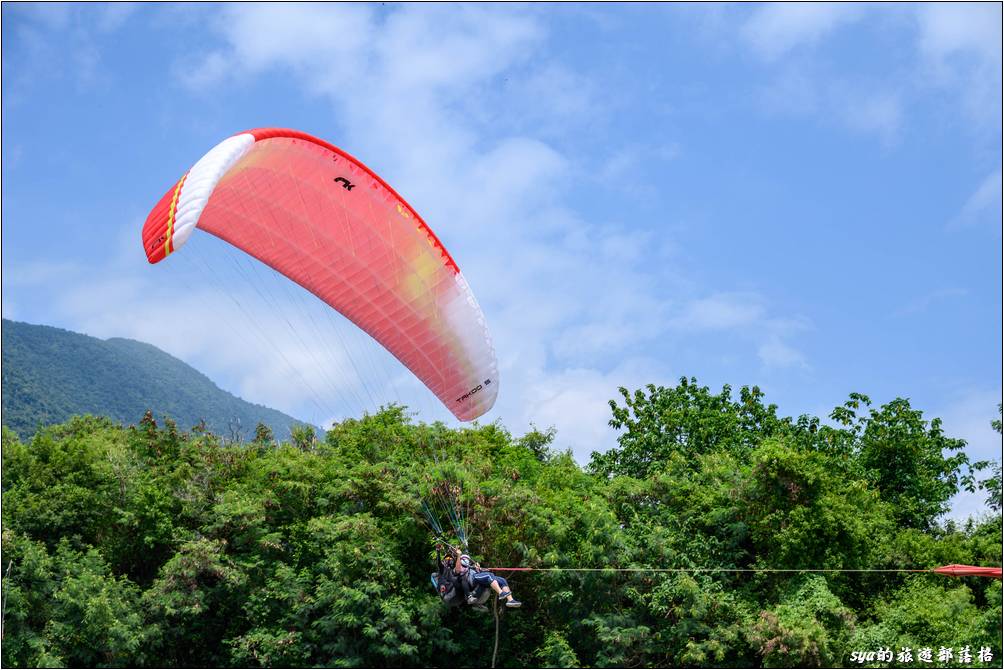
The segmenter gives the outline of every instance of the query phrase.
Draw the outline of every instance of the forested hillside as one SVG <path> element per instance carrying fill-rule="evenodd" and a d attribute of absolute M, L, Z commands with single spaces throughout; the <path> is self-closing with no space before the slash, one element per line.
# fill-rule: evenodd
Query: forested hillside
<path fill-rule="evenodd" d="M 128 424 L 136 423 L 148 409 L 156 409 L 158 415 L 171 416 L 180 426 L 191 427 L 204 420 L 208 428 L 217 434 L 229 436 L 238 429 L 249 435 L 259 421 L 266 424 L 282 439 L 289 438 L 290 426 L 302 423 L 278 411 L 242 400 L 220 389 L 208 378 L 190 366 L 149 344 L 122 338 L 104 340 L 52 327 L 2 320 L 2 407 L 4 424 L 24 437 L 30 436 L 38 427 L 62 422 L 77 414 L 103 415 Z"/>
<path fill-rule="evenodd" d="M 4 666 L 283 667 L 488 667 L 493 659 L 496 625 L 492 613 L 444 606 L 430 586 L 436 543 L 422 510 L 436 492 L 450 491 L 470 533 L 471 552 L 487 566 L 550 569 L 534 572 L 496 571 L 509 579 L 524 608 L 502 613 L 498 628 L 497 666 L 622 667 L 826 667 L 856 665 L 855 652 L 910 651 L 910 660 L 866 666 L 946 667 L 969 653 L 968 667 L 1001 667 L 1001 581 L 917 572 L 949 563 L 1001 565 L 1000 473 L 974 473 L 957 441 L 902 399 L 874 409 L 858 394 L 833 411 L 833 428 L 811 417 L 781 418 L 755 388 L 717 393 L 684 378 L 676 387 L 642 389 L 611 405 L 620 443 L 582 468 L 566 453 L 553 451 L 547 431 L 515 437 L 497 423 L 458 429 L 412 423 L 398 407 L 335 426 L 323 439 L 298 429 L 291 443 L 278 443 L 264 426 L 243 445 L 148 418 L 125 429 L 102 418 L 79 418 L 42 430 L 26 443 L 3 431 Z M 987 514 L 960 525 L 938 521 L 952 495 L 962 486 L 982 489 L 988 500 Z"/>

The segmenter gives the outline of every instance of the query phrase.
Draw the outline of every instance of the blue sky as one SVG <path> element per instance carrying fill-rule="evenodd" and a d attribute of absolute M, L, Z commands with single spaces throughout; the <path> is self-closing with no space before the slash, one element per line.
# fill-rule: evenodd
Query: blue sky
<path fill-rule="evenodd" d="M 210 280 L 191 258 L 148 267 L 138 237 L 145 215 L 168 187 L 210 147 L 235 132 L 264 125 L 298 128 L 338 144 L 379 172 L 421 213 L 455 256 L 485 310 L 499 357 L 502 384 L 497 408 L 484 418 L 501 420 L 517 434 L 531 425 L 557 427 L 559 446 L 571 448 L 580 460 L 615 443 L 606 403 L 621 385 L 670 384 L 684 374 L 711 386 L 758 384 L 785 414 L 826 414 L 855 390 L 881 404 L 902 395 L 968 442 L 974 458 L 1000 458 L 1000 440 L 989 426 L 1001 397 L 1001 8 L 999 4 L 777 5 L 41 5 L 4 3 L 2 13 L 2 271 L 4 317 L 151 342 L 195 365 L 229 391 L 319 423 L 395 394 L 434 418 L 437 410 L 392 363 L 340 325 L 344 348 L 292 333 L 310 313 L 293 311 L 292 329 L 260 319 L 269 339 L 250 337 L 230 293 L 257 314 L 269 314 L 234 272 Z M 209 239 L 190 244 L 212 268 L 219 251 Z M 979 498 L 962 497 L 956 513 L 979 508 Z"/>

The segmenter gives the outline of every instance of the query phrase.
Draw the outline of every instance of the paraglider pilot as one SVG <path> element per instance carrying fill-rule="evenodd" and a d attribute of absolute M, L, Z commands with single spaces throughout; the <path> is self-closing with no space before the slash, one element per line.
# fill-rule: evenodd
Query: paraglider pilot
<path fill-rule="evenodd" d="M 472 593 L 478 586 L 489 586 L 501 602 L 505 600 L 505 606 L 509 608 L 519 608 L 522 603 L 514 598 L 506 579 L 484 570 L 468 555 L 463 553 L 458 549 L 454 547 L 454 569 L 468 593 Z"/>

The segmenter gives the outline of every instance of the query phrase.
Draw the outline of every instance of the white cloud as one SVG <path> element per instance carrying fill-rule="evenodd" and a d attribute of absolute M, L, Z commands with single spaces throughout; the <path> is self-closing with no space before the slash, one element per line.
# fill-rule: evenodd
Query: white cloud
<path fill-rule="evenodd" d="M 524 425 L 533 424 L 541 428 L 555 426 L 559 429 L 553 446 L 559 449 L 570 449 L 580 463 L 587 463 L 592 450 L 604 451 L 615 444 L 617 433 L 609 424 L 610 413 L 609 400 L 621 400 L 617 390 L 621 386 L 631 389 L 639 387 L 664 373 L 655 362 L 635 359 L 625 362 L 608 372 L 585 368 L 569 368 L 556 373 L 534 372 L 528 375 L 523 386 L 526 403 L 519 418 Z"/>
<path fill-rule="evenodd" d="M 998 169 L 987 175 L 966 202 L 959 213 L 949 224 L 949 228 L 956 228 L 977 225 L 985 222 L 1000 235 L 1001 229 L 1002 185 L 1002 171 Z"/>
<path fill-rule="evenodd" d="M 201 57 L 197 63 L 178 64 L 174 69 L 176 77 L 189 89 L 198 91 L 211 92 L 214 88 L 227 74 L 233 68 L 232 60 L 222 53 L 218 52 L 211 52 Z"/>
<path fill-rule="evenodd" d="M 79 264 L 71 262 L 43 260 L 45 261 L 26 261 L 13 264 L 7 263 L 3 269 L 3 283 L 5 288 L 14 291 L 22 287 L 60 283 L 79 273 Z"/>
<path fill-rule="evenodd" d="M 670 318 L 669 323 L 672 329 L 691 334 L 698 334 L 706 332 L 729 332 L 741 341 L 749 341 L 755 344 L 760 361 L 768 368 L 786 368 L 795 367 L 808 370 L 809 366 L 805 355 L 790 344 L 789 340 L 795 333 L 809 329 L 808 321 L 801 318 L 780 318 L 769 314 L 763 297 L 756 293 L 746 292 L 719 293 L 686 302 L 677 316 Z"/>
<path fill-rule="evenodd" d="M 797 334 L 811 329 L 811 322 L 806 318 L 798 316 L 791 317 L 764 316 L 741 329 L 758 342 L 757 354 L 763 366 L 768 369 L 789 369 L 793 368 L 806 372 L 812 369 L 805 354 L 794 346 L 791 341 Z"/>
<path fill-rule="evenodd" d="M 769 82 L 760 88 L 757 99 L 764 111 L 775 116 L 791 118 L 815 118 L 824 123 L 842 127 L 859 134 L 876 136 L 886 145 L 892 145 L 898 138 L 905 120 L 904 106 L 905 95 L 897 84 L 818 73 L 815 68 L 808 65 L 791 64 L 770 75 Z"/>
<path fill-rule="evenodd" d="M 849 128 L 865 133 L 878 135 L 886 144 L 892 143 L 899 133 L 903 120 L 902 102 L 899 95 L 892 91 L 872 91 L 868 93 L 857 91 L 842 97 L 843 103 L 835 107 Z"/>
<path fill-rule="evenodd" d="M 1001 89 L 1001 5 L 994 3 L 926 3 L 881 9 L 854 3 L 772 3 L 759 6 L 737 30 L 750 50 L 776 71 L 767 70 L 768 82 L 760 87 L 759 101 L 768 113 L 799 118 L 812 117 L 861 133 L 876 135 L 886 146 L 898 140 L 912 106 L 933 89 L 941 89 L 952 105 L 960 105 L 981 132 L 999 133 Z M 889 49 L 878 40 L 916 45 L 917 58 L 912 62 L 899 60 L 893 70 L 866 78 L 829 68 L 821 46 L 842 27 L 868 18 L 867 26 L 883 28 L 872 32 L 876 43 L 865 45 L 871 49 Z"/>
<path fill-rule="evenodd" d="M 919 47 L 924 55 L 945 65 L 947 60 L 959 54 L 971 53 L 989 61 L 999 61 L 1001 54 L 1001 6 L 996 3 L 976 3 L 948 2 L 944 3 L 926 3 L 918 7 L 917 17 L 920 31 Z"/>
<path fill-rule="evenodd" d="M 925 312 L 937 303 L 954 298 L 961 298 L 968 295 L 968 291 L 960 288 L 945 288 L 933 291 L 919 297 L 911 301 L 894 312 L 894 316 L 908 316 Z"/>
<path fill-rule="evenodd" d="M 918 49 L 921 61 L 919 80 L 926 86 L 940 86 L 952 92 L 979 129 L 994 133 L 999 144 L 1001 105 L 1002 10 L 999 3 L 924 3 L 917 7 L 917 23 L 919 32 Z"/>
<path fill-rule="evenodd" d="M 943 419 L 943 427 L 947 435 L 954 437 L 961 437 L 967 441 L 967 452 L 973 460 L 999 460 L 1001 456 L 1001 437 L 991 426 L 991 421 L 998 417 L 997 405 L 1002 401 L 1002 389 L 975 388 L 961 391 L 940 410 L 932 412 L 932 416 L 937 416 Z"/>
<path fill-rule="evenodd" d="M 96 24 L 97 29 L 101 32 L 110 33 L 115 31 L 122 27 L 132 15 L 134 15 L 139 7 L 136 3 L 128 2 L 116 2 L 114 3 L 106 3 L 92 8 L 92 11 L 98 11 L 99 15 Z"/>
<path fill-rule="evenodd" d="M 943 429 L 949 437 L 966 439 L 967 444 L 966 451 L 972 462 L 987 460 L 1000 462 L 1002 456 L 1001 447 L 1001 437 L 991 426 L 991 421 L 998 417 L 997 405 L 1002 401 L 1002 389 L 994 390 L 985 389 L 971 389 L 958 393 L 955 398 L 939 411 L 932 412 L 931 416 L 937 416 L 943 419 Z M 961 492 L 952 500 L 952 510 L 947 516 L 957 519 L 963 519 L 971 515 L 987 512 L 985 503 L 986 493 L 981 491 L 973 494 Z M 984 471 L 983 478 L 988 475 Z"/>
<path fill-rule="evenodd" d="M 758 348 L 758 355 L 762 363 L 769 368 L 782 368 L 797 367 L 803 369 L 808 369 L 808 365 L 803 354 L 776 336 L 772 336 Z"/>
<path fill-rule="evenodd" d="M 734 293 L 722 293 L 692 301 L 686 308 L 682 315 L 673 320 L 673 326 L 679 329 L 692 331 L 733 329 L 751 325 L 763 317 L 764 311 L 760 298 L 754 294 Z"/>
<path fill-rule="evenodd" d="M 558 135 L 580 127 L 583 120 L 600 118 L 606 114 L 608 105 L 590 80 L 560 64 L 548 62 L 539 67 L 529 68 L 520 72 L 518 76 L 504 76 L 496 96 L 509 98 L 513 97 L 536 101 L 537 104 L 526 106 L 517 119 L 498 119 L 496 114 L 492 114 L 492 119 L 510 126 L 533 126 L 541 136 Z"/>
<path fill-rule="evenodd" d="M 819 87 L 815 76 L 796 67 L 791 67 L 783 70 L 759 91 L 758 100 L 765 111 L 783 117 L 803 117 L 813 115 L 818 112 L 823 94 Z"/>
<path fill-rule="evenodd" d="M 85 8 L 75 3 L 28 3 L 4 15 L 11 25 L 9 45 L 4 51 L 5 63 L 13 63 L 4 69 L 4 75 L 14 82 L 4 84 L 5 109 L 12 104 L 6 97 L 12 97 L 16 105 L 29 89 L 50 85 L 53 80 L 60 80 L 63 85 L 69 84 L 78 92 L 106 88 L 112 84 L 104 58 L 102 41 L 122 27 L 135 10 L 135 5 L 128 3 L 95 4 Z"/>
<path fill-rule="evenodd" d="M 858 5 L 839 3 L 770 3 L 759 6 L 742 28 L 742 35 L 759 55 L 768 60 L 774 60 L 801 46 L 814 44 L 841 26 L 859 18 L 861 13 Z"/>
<path fill-rule="evenodd" d="M 41 3 L 32 6 L 23 15 L 32 19 L 49 30 L 64 30 L 72 23 L 73 13 L 73 8 L 71 3 Z"/>

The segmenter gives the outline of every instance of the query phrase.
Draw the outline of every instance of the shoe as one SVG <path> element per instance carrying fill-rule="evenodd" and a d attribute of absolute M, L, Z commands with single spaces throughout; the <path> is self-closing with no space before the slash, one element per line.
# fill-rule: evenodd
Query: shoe
<path fill-rule="evenodd" d="M 508 608 L 517 608 L 521 607 L 522 603 L 521 602 L 514 599 L 506 602 L 505 605 Z"/>

